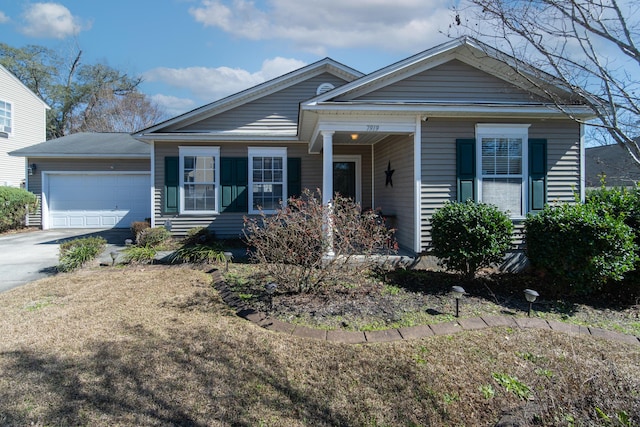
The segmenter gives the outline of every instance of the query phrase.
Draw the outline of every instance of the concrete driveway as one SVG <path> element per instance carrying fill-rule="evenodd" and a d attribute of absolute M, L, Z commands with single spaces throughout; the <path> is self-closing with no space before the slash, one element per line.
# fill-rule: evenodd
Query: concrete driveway
<path fill-rule="evenodd" d="M 58 263 L 59 249 L 59 244 L 64 241 L 84 237 L 101 236 L 106 239 L 108 246 L 100 259 L 107 257 L 110 261 L 109 252 L 123 248 L 126 240 L 131 234 L 129 229 L 90 230 L 84 229 L 67 229 L 65 230 L 38 230 L 0 236 L 0 292 L 46 277 L 57 274 L 56 267 Z"/>

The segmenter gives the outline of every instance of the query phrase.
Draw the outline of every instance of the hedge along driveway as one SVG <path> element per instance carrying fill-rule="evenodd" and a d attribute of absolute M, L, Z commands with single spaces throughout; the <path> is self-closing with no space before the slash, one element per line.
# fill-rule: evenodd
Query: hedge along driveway
<path fill-rule="evenodd" d="M 83 237 L 98 236 L 104 237 L 108 243 L 107 252 L 124 246 L 124 241 L 130 236 L 130 231 L 126 229 L 92 230 L 84 229 L 66 229 L 62 230 L 39 230 L 0 235 L 0 292 L 2 292 L 57 273 L 56 269 L 59 253 L 59 244 L 64 241 Z"/>

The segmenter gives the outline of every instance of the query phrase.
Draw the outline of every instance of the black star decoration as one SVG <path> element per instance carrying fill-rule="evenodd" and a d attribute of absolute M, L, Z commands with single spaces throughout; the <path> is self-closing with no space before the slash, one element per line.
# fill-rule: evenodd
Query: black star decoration
<path fill-rule="evenodd" d="M 395 171 L 391 169 L 390 161 L 389 160 L 388 165 L 386 172 L 385 170 L 386 178 L 385 186 L 391 185 L 393 188 L 392 176 Z"/>

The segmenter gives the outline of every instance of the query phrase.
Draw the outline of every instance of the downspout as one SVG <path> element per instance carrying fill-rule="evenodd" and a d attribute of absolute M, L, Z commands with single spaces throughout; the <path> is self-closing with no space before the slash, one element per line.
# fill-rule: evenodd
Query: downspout
<path fill-rule="evenodd" d="M 579 143 L 580 151 L 580 164 L 579 168 L 580 174 L 580 200 L 583 204 L 586 199 L 586 187 L 585 154 L 585 124 L 581 122 L 580 127 L 580 136 Z"/>

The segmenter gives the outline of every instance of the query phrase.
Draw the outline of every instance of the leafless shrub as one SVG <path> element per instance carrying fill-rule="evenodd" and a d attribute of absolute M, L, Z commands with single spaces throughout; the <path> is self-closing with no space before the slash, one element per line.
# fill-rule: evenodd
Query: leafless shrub
<path fill-rule="evenodd" d="M 257 217 L 245 218 L 244 227 L 244 236 L 251 249 L 250 256 L 253 261 L 262 264 L 270 276 L 288 291 L 303 293 L 312 291 L 322 285 L 327 285 L 346 279 L 347 274 L 360 274 L 370 269 L 378 262 L 376 255 L 394 253 L 398 247 L 393 238 L 393 231 L 385 227 L 384 220 L 376 211 L 362 212 L 358 204 L 349 199 L 336 195 L 331 207 L 324 206 L 318 194 L 305 190 L 301 198 L 291 198 L 286 206 L 269 215 L 263 212 Z M 327 236 L 328 229 L 334 230 Z"/>

